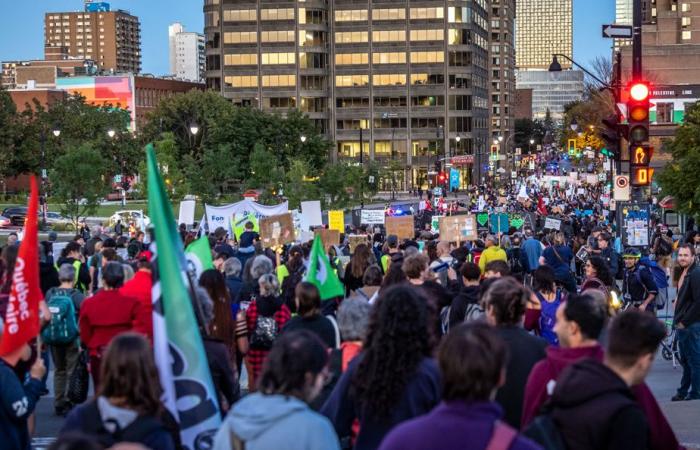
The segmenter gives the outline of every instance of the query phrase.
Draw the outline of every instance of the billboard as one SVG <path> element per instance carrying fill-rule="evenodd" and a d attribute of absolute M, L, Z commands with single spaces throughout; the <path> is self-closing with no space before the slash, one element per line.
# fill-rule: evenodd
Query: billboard
<path fill-rule="evenodd" d="M 135 99 L 135 90 L 134 77 L 131 75 L 123 75 L 121 76 L 73 77 L 60 78 L 56 79 L 56 85 L 57 89 L 65 90 L 71 94 L 78 94 L 85 97 L 87 103 L 99 106 L 110 106 L 123 109 L 127 109 L 130 113 L 131 121 L 129 128 L 133 132 L 135 129 L 136 120 Z"/>

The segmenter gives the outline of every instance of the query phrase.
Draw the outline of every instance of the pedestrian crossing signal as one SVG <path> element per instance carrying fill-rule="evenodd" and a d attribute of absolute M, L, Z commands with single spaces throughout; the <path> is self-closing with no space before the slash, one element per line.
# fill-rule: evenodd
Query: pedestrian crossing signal
<path fill-rule="evenodd" d="M 631 185 L 635 187 L 640 187 L 649 186 L 653 177 L 654 169 L 647 167 L 632 167 L 632 176 Z"/>
<path fill-rule="evenodd" d="M 572 156 L 576 155 L 576 139 L 569 139 L 568 142 L 568 153 L 571 157 Z"/>

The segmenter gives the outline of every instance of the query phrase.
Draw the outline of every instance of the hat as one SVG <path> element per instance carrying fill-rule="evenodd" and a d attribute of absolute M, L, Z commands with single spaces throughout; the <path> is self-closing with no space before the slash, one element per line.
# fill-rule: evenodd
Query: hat
<path fill-rule="evenodd" d="M 50 231 L 48 234 L 48 241 L 51 242 L 55 242 L 57 239 L 57 233 L 54 231 Z"/>
<path fill-rule="evenodd" d="M 623 259 L 630 259 L 634 258 L 637 259 L 641 258 L 641 252 L 638 248 L 630 247 L 625 249 L 623 255 L 622 254 Z"/>
<path fill-rule="evenodd" d="M 151 261 L 153 257 L 153 253 L 152 252 L 148 250 L 143 250 L 145 251 L 142 251 L 138 254 L 136 259 L 140 260 L 144 259 L 150 262 Z"/>
<path fill-rule="evenodd" d="M 398 238 L 397 236 L 392 234 L 393 235 L 388 235 L 386 239 L 386 243 L 391 247 L 396 247 L 398 244 Z"/>

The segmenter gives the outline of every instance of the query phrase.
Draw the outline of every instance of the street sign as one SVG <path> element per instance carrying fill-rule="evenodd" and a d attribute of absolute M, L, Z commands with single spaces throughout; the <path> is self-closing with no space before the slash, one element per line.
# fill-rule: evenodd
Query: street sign
<path fill-rule="evenodd" d="M 631 39 L 633 36 L 633 30 L 632 26 L 628 25 L 623 25 L 609 24 L 602 26 L 602 37 L 605 38 Z"/>
<path fill-rule="evenodd" d="M 620 175 L 615 177 L 614 191 L 614 196 L 613 196 L 616 201 L 629 201 L 630 197 L 630 181 L 628 176 L 624 175 Z"/>

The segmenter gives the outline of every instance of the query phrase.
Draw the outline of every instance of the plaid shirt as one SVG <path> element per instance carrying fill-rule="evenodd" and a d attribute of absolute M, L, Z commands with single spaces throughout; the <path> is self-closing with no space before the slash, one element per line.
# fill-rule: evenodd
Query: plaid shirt
<path fill-rule="evenodd" d="M 264 362 L 270 350 L 249 349 L 246 355 L 249 381 L 249 392 L 257 391 L 257 379 L 261 373 Z M 252 301 L 246 312 L 246 318 L 249 337 L 254 332 L 258 316 L 258 311 L 256 301 Z M 276 311 L 273 316 L 278 326 L 278 330 L 282 330 L 287 321 L 291 319 L 291 314 L 287 306 L 283 304 L 278 311 Z"/>

